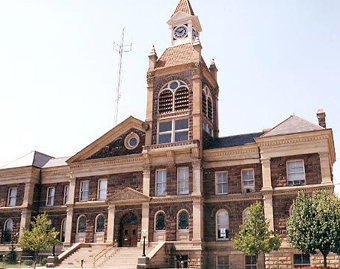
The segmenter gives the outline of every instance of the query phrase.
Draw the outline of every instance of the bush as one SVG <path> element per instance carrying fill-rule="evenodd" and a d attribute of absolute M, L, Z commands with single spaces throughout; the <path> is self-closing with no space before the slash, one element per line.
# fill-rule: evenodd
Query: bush
<path fill-rule="evenodd" d="M 27 266 L 31 266 L 35 263 L 34 262 L 33 260 L 27 260 L 23 261 L 23 264 Z"/>
<path fill-rule="evenodd" d="M 45 256 L 44 258 L 42 258 L 40 263 L 43 267 L 44 266 L 47 264 L 47 259 Z"/>
<path fill-rule="evenodd" d="M 3 261 L 9 264 L 16 264 L 17 262 L 17 254 L 14 249 L 14 247 L 12 247 L 11 251 L 8 253 L 3 257 Z"/>

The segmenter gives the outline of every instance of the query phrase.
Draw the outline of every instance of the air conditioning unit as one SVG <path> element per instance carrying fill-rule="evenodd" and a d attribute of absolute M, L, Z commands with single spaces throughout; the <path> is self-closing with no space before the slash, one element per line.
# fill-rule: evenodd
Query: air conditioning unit
<path fill-rule="evenodd" d="M 244 188 L 243 191 L 243 193 L 249 193 L 254 192 L 253 188 Z"/>

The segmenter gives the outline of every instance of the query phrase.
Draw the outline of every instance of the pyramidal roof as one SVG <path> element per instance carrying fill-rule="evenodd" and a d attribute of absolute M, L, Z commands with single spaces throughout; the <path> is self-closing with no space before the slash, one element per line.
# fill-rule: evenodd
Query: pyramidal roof
<path fill-rule="evenodd" d="M 272 136 L 289 134 L 305 132 L 309 132 L 313 131 L 324 130 L 324 128 L 314 123 L 302 118 L 298 116 L 293 115 L 288 118 L 261 136 L 263 137 L 267 137 Z"/>
<path fill-rule="evenodd" d="M 47 155 L 39 152 L 37 151 L 31 151 L 31 152 L 4 166 L 0 168 L 1 169 L 15 168 L 19 167 L 32 166 L 36 167 L 41 168 L 51 159 L 54 157 L 52 157 Z"/>
<path fill-rule="evenodd" d="M 191 5 L 189 1 L 190 0 L 180 0 L 180 1 L 175 11 L 171 17 L 172 17 L 176 14 L 181 12 L 186 13 L 193 16 L 195 15 Z"/>

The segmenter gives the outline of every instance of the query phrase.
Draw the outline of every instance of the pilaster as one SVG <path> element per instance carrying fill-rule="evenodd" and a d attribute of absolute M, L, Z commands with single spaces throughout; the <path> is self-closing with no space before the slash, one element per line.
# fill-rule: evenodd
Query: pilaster
<path fill-rule="evenodd" d="M 151 174 L 150 167 L 148 166 L 144 168 L 143 173 L 143 194 L 148 195 L 146 196 L 150 196 L 150 180 Z"/>
<path fill-rule="evenodd" d="M 146 244 L 149 240 L 148 241 L 149 229 L 149 203 L 142 203 L 142 220 L 141 237 L 141 242 L 143 242 L 143 234 L 145 230 L 146 242 Z"/>
<path fill-rule="evenodd" d="M 201 195 L 202 191 L 202 184 L 203 186 L 202 178 L 203 178 L 201 166 L 201 161 L 199 160 L 192 162 L 193 166 L 193 195 Z"/>
<path fill-rule="evenodd" d="M 193 241 L 196 242 L 202 242 L 203 238 L 203 203 L 201 199 L 200 199 L 193 202 Z"/>
<path fill-rule="evenodd" d="M 273 205 L 273 201 L 272 194 L 270 193 L 265 193 L 263 197 L 264 207 L 264 211 L 265 217 L 269 223 L 269 229 L 272 231 L 274 231 L 274 218 Z"/>
<path fill-rule="evenodd" d="M 195 140 L 202 141 L 202 123 L 201 114 L 202 94 L 202 76 L 198 66 L 197 71 L 193 78 L 193 139 Z"/>
<path fill-rule="evenodd" d="M 115 213 L 115 205 L 109 205 L 108 210 L 108 214 L 107 231 L 107 243 L 113 243 L 115 239 L 114 236 L 114 231 Z"/>
<path fill-rule="evenodd" d="M 328 152 L 322 152 L 324 153 L 319 153 L 321 169 L 322 180 L 322 184 L 332 184 L 332 175 L 330 161 L 330 157 Z"/>
<path fill-rule="evenodd" d="M 66 247 L 70 247 L 72 242 L 71 243 L 72 233 L 73 215 L 73 207 L 69 206 L 68 205 L 67 212 L 66 223 L 65 240 L 64 244 Z"/>
<path fill-rule="evenodd" d="M 31 219 L 31 215 L 32 211 L 29 209 L 25 208 L 23 209 L 22 209 L 21 213 L 20 230 L 19 236 L 21 237 L 23 232 L 23 228 L 29 228 Z"/>
<path fill-rule="evenodd" d="M 267 158 L 265 159 L 261 159 L 262 169 L 263 185 L 262 190 L 272 190 L 271 174 L 270 159 L 271 158 Z"/>

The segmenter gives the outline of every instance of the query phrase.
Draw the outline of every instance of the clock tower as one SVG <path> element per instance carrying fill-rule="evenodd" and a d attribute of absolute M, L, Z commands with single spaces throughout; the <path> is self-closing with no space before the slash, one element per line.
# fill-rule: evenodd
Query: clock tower
<path fill-rule="evenodd" d="M 198 146 L 198 150 L 197 157 L 201 158 L 203 147 L 212 139 L 218 136 L 219 131 L 218 126 L 218 96 L 219 90 L 217 80 L 217 70 L 214 60 L 209 68 L 202 56 L 202 46 L 199 37 L 202 30 L 199 19 L 195 14 L 189 0 L 180 0 L 180 1 L 175 11 L 167 22 L 170 27 L 171 41 L 169 46 L 159 58 L 154 47 L 152 49 L 149 55 L 149 67 L 147 75 L 148 89 L 146 122 L 149 127 L 146 137 L 146 145 L 154 145 L 169 144 L 169 147 L 193 143 Z"/>

